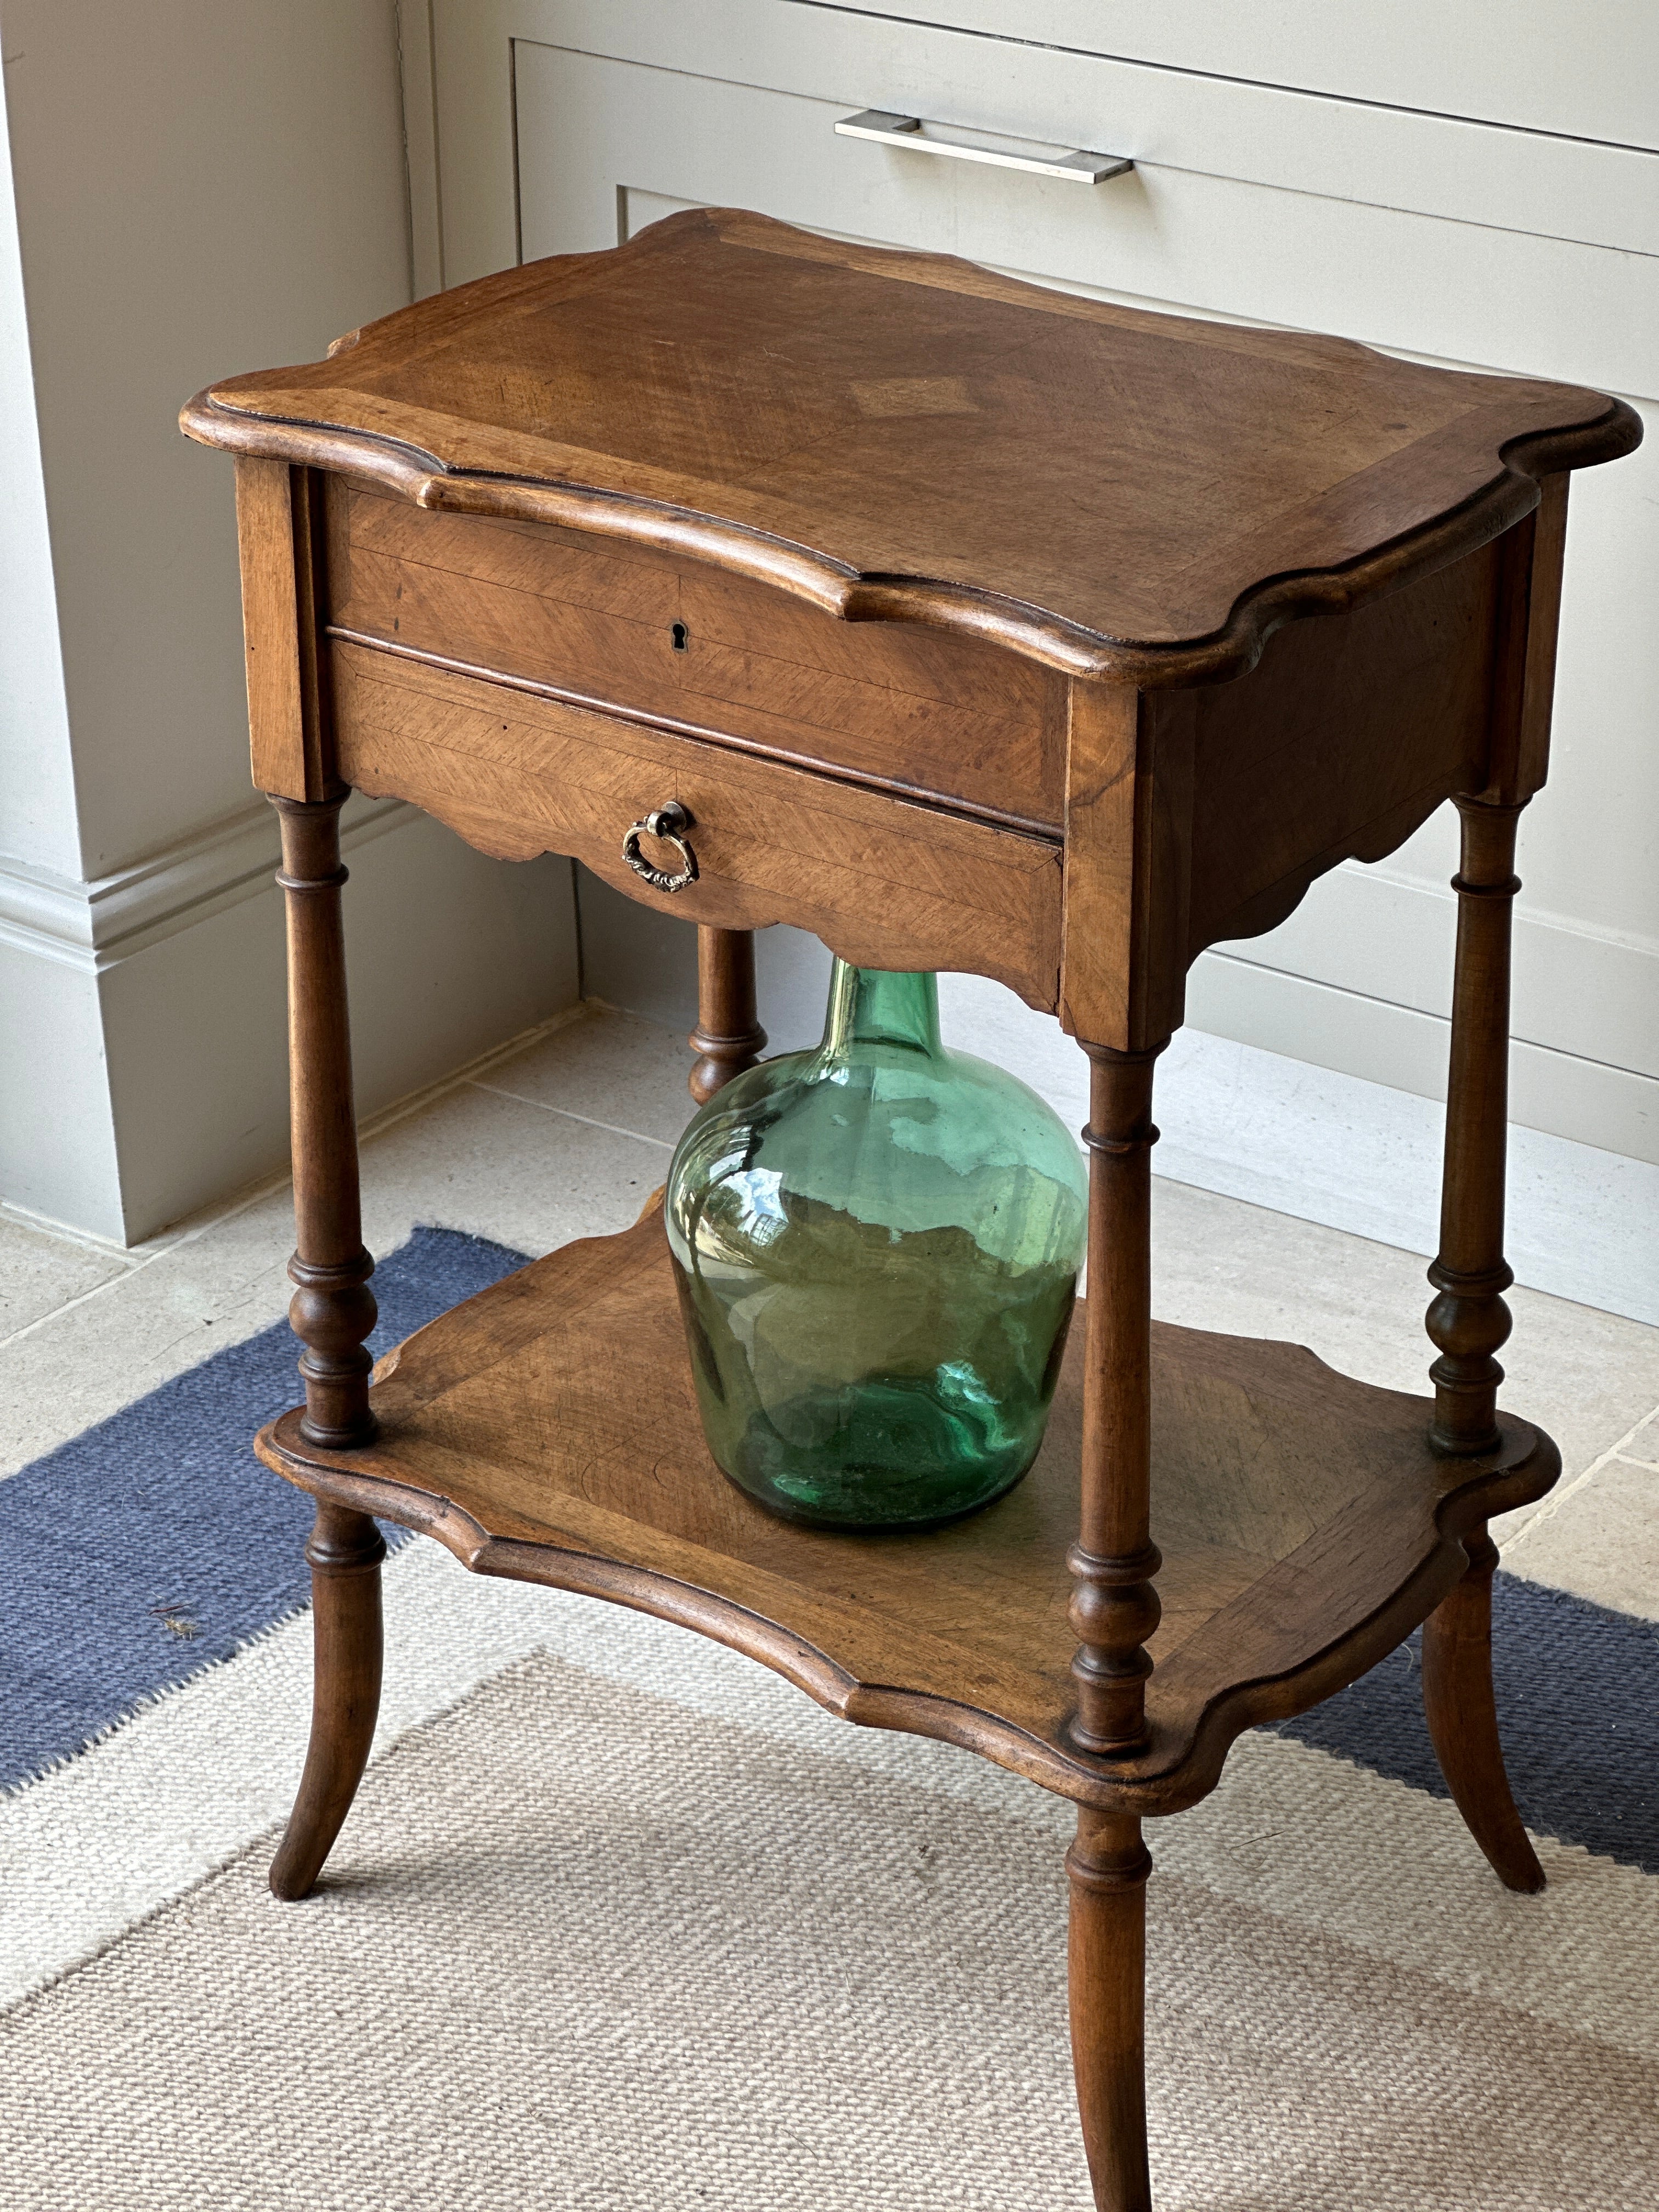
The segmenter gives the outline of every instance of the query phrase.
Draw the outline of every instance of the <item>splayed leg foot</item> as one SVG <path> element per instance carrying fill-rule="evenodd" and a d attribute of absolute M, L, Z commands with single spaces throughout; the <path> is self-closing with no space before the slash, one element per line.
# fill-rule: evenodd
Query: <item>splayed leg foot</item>
<path fill-rule="evenodd" d="M 374 1521 L 367 1516 L 320 1501 L 306 1554 L 313 1571 L 314 1656 L 313 1723 L 305 1765 L 295 1804 L 269 1877 L 272 1893 L 286 1901 L 304 1897 L 312 1887 L 345 1820 L 368 1761 L 379 1707 L 383 1644 L 380 1571 L 386 1547 Z"/>
<path fill-rule="evenodd" d="M 1464 1577 L 1425 1625 L 1423 1641 L 1423 1692 L 1430 1733 L 1443 1776 L 1470 1832 L 1506 1887 L 1522 1893 L 1542 1890 L 1546 1878 L 1517 1811 L 1506 1773 L 1498 1727 L 1492 1668 L 1492 1589 L 1498 1552 L 1484 1528 L 1465 1542 L 1470 1565 Z"/>
<path fill-rule="evenodd" d="M 1140 1839 L 1139 1822 L 1079 1809 L 1077 1838 L 1066 1859 L 1071 1886 L 1069 1977 L 1072 2042 L 1079 2105 L 1097 2212 L 1151 2212 L 1144 2075 L 1146 1885 L 1152 1863 Z"/>

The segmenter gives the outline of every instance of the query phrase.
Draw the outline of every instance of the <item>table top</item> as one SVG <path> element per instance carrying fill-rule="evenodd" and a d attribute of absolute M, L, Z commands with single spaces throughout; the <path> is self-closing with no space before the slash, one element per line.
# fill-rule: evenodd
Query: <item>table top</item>
<path fill-rule="evenodd" d="M 831 241 L 750 213 L 695 210 L 665 219 L 620 249 L 543 260 L 423 301 L 342 339 L 324 362 L 238 377 L 204 392 L 184 410 L 185 428 L 204 442 L 346 471 L 428 506 L 551 521 L 684 551 L 787 588 L 849 619 L 917 620 L 977 633 L 1079 674 L 1236 674 L 1285 616 L 1358 605 L 1485 542 L 1531 509 L 1540 475 L 1619 456 L 1640 439 L 1639 421 L 1623 404 L 1574 386 L 1426 368 L 1341 339 L 1159 315 L 1025 284 L 952 258 Z"/>

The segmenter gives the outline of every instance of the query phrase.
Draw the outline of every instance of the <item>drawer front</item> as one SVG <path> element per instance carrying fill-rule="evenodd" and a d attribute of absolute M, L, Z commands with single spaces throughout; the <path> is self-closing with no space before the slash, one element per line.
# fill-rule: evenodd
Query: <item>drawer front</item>
<path fill-rule="evenodd" d="M 1059 834 L 1063 817 L 1066 690 L 1063 678 L 979 641 L 909 626 L 845 623 L 772 589 L 653 552 L 556 527 L 433 513 L 335 482 L 330 493 L 329 595 L 335 629 L 536 682 L 577 699 L 611 705 L 819 770 L 974 811 L 1003 824 Z"/>
<path fill-rule="evenodd" d="M 1425 111 L 1431 119 L 1465 118 L 1548 134 L 1652 147 L 1659 137 L 1652 88 L 1659 74 L 1659 33 L 1652 10 L 1620 0 L 1575 0 L 1574 6 L 1516 6 L 1514 0 L 1464 0 L 1454 9 L 1431 0 L 1392 0 L 1387 8 L 1333 7 L 1328 0 L 1277 0 L 1272 8 L 1243 8 L 1231 0 L 949 0 L 928 11 L 937 22 L 994 40 L 986 73 L 995 67 L 996 49 L 1015 40 L 1054 50 L 1067 61 L 1099 56 L 1173 75 L 1189 98 L 1196 80 L 1233 79 L 1224 89 L 1246 94 L 1284 87 L 1395 111 Z M 825 8 L 844 38 L 855 37 L 869 16 L 892 18 L 894 33 L 915 22 L 915 0 L 834 0 Z"/>
<path fill-rule="evenodd" d="M 1052 1011 L 1058 1000 L 1062 868 L 1058 844 L 690 738 L 362 645 L 337 641 L 331 653 L 335 739 L 340 775 L 371 795 L 402 797 L 440 818 L 484 853 L 520 860 L 548 850 L 575 857 L 621 890 L 678 918 L 734 929 L 794 922 L 857 964 L 897 969 L 969 969 L 1006 981 L 1031 1005 Z M 672 799 L 688 810 L 698 879 L 678 893 L 651 889 L 624 861 L 621 846 L 630 826 Z M 647 844 L 646 857 L 672 869 L 672 853 Z"/>
<path fill-rule="evenodd" d="M 1536 10 L 1531 43 L 1510 5 L 1501 35 L 1483 34 L 1479 20 L 1504 0 L 1435 10 L 1436 38 L 1419 42 L 1404 23 L 1431 0 L 1366 10 L 1313 0 L 1247 9 L 1233 0 L 1197 0 L 1210 20 L 1196 39 L 1175 29 L 1182 10 L 1136 0 L 1068 0 L 1089 33 L 1038 31 L 1021 42 L 1010 0 L 951 9 L 959 23 L 1014 36 L 972 35 L 897 0 L 883 22 L 866 8 L 802 0 L 722 0 L 718 10 L 672 0 L 432 0 L 433 44 L 420 39 L 421 10 L 406 10 L 404 58 L 419 289 L 460 283 L 518 258 L 517 215 L 538 222 L 537 82 L 544 54 L 628 65 L 658 80 L 656 95 L 635 92 L 618 183 L 697 196 L 848 230 L 842 210 L 794 216 L 788 205 L 836 118 L 870 107 L 923 117 L 938 125 L 1128 156 L 1137 172 L 1097 191 L 988 169 L 928 180 L 967 165 L 842 141 L 837 168 L 878 204 L 869 235 L 1143 293 L 1148 300 L 1225 307 L 1251 319 L 1279 315 L 1259 294 L 1308 266 L 1308 227 L 1286 193 L 1625 252 L 1659 251 L 1659 167 L 1653 85 L 1659 78 L 1659 11 L 1632 0 L 1580 0 L 1568 27 L 1562 9 Z M 1267 188 L 1237 204 L 1242 221 L 1212 199 L 1197 213 L 1228 300 L 1206 301 L 1186 264 L 1183 178 Z M 760 89 L 799 102 L 786 137 L 751 139 L 746 117 L 722 116 L 712 145 L 699 112 L 718 84 Z M 580 172 L 608 120 L 592 88 L 556 119 L 563 166 Z M 1149 285 L 1112 271 L 1127 231 L 1172 252 L 1167 282 Z M 658 182 L 708 157 L 747 173 L 742 191 Z M 1505 273 L 1486 264 L 1480 232 L 1463 241 L 1478 300 L 1501 308 Z M 1451 53 L 1461 33 L 1477 65 L 1455 98 Z M 1431 270 L 1402 296 L 1431 312 L 1443 296 Z M 1542 362 L 1453 349 L 1453 356 L 1521 370 Z M 1644 288 L 1639 264 L 1625 264 L 1601 289 Z M 1284 43 L 1307 67 L 1261 65 L 1293 18 Z M 1329 272 L 1364 296 L 1361 257 Z M 987 215 L 996 229 L 1026 231 L 1011 251 L 987 236 Z M 1339 305 L 1295 319 L 1346 328 Z M 1526 98 L 1494 100 L 1503 64 Z M 595 194 L 595 220 L 613 238 L 616 211 Z M 1617 13 L 1618 35 L 1596 40 L 1596 16 Z M 1516 301 L 1516 327 L 1547 302 Z M 1528 66 L 1539 44 L 1551 49 L 1547 71 Z M 1392 342 L 1443 351 L 1420 336 Z M 439 191 L 436 137 L 446 147 Z"/>

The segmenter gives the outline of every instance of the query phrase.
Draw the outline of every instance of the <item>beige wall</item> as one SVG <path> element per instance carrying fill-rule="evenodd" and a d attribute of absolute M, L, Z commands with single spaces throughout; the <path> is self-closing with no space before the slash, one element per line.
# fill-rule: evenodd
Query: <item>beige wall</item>
<path fill-rule="evenodd" d="M 284 0 L 280 7 L 172 0 L 3 0 L 13 171 L 81 823 L 82 873 L 95 878 L 248 803 L 246 762 L 230 741 L 244 715 L 230 471 L 179 438 L 178 406 L 205 381 L 242 368 L 315 356 L 339 331 L 408 301 L 410 269 L 395 19 L 391 0 Z"/>
<path fill-rule="evenodd" d="M 0 1066 L 0 1197 L 100 1235 L 129 1240 L 278 1164 L 286 1149 L 279 912 L 269 885 L 275 827 L 248 781 L 230 466 L 178 434 L 180 402 L 216 376 L 317 356 L 338 332 L 408 301 L 411 269 L 394 0 L 295 0 L 260 7 L 202 0 L 3 0 L 13 219 L 0 207 L 1 584 L 8 584 L 0 676 L 0 1023 L 30 1046 Z M 568 868 L 555 862 L 502 872 L 406 810 L 359 807 L 350 926 L 362 1101 L 380 1104 L 567 1003 L 576 989 Z"/>

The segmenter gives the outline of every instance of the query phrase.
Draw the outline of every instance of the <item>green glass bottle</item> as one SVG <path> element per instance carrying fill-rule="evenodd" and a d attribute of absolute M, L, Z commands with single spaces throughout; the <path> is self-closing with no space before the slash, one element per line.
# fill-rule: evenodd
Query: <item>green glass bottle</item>
<path fill-rule="evenodd" d="M 687 1127 L 671 1165 L 665 1207 L 704 1431 L 714 1460 L 752 1498 L 787 1518 L 826 1527 L 895 1529 L 933 1526 L 986 1505 L 1021 1479 L 1040 1448 L 1073 1305 L 1086 1232 L 1086 1179 L 1077 1145 L 1043 1100 L 999 1067 L 941 1047 L 935 975 L 858 969 L 836 961 L 822 1044 L 757 1066 L 719 1091 Z"/>

